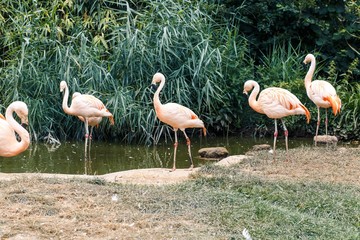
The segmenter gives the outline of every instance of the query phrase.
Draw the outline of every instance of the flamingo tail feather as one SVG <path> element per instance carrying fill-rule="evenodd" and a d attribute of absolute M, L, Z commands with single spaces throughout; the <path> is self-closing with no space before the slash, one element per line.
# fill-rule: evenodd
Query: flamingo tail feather
<path fill-rule="evenodd" d="M 329 97 L 324 97 L 323 99 L 324 101 L 328 101 L 330 104 L 332 108 L 333 114 L 336 116 L 339 112 L 340 114 L 341 105 L 341 101 L 339 97 L 337 96 L 333 97 L 331 96 L 327 96 Z"/>
<path fill-rule="evenodd" d="M 311 116 L 309 110 L 303 105 L 300 106 L 304 109 L 307 121 L 308 124 L 310 121 Z"/>

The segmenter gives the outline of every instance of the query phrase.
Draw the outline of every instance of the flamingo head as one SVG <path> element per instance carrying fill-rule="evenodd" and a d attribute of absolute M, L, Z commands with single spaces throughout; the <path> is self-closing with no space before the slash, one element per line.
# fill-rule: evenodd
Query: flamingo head
<path fill-rule="evenodd" d="M 307 64 L 313 61 L 314 59 L 315 61 L 315 58 L 313 54 L 307 54 L 307 55 L 304 60 L 303 63 L 306 64 Z"/>
<path fill-rule="evenodd" d="M 253 80 L 249 80 L 245 82 L 243 92 L 244 94 L 248 95 L 248 91 L 249 92 L 253 89 L 254 85 L 253 84 Z"/>
<path fill-rule="evenodd" d="M 67 83 L 65 81 L 61 81 L 60 86 L 60 92 L 63 92 L 66 87 L 67 89 Z"/>
<path fill-rule="evenodd" d="M 165 78 L 163 74 L 158 72 L 159 73 L 154 74 L 151 85 L 152 90 L 155 91 L 157 90 L 157 83 L 165 81 Z"/>
<path fill-rule="evenodd" d="M 16 104 L 14 108 L 15 112 L 21 120 L 21 125 L 28 125 L 28 110 L 27 105 L 23 102 L 19 101 L 15 101 L 17 102 L 13 102 Z"/>

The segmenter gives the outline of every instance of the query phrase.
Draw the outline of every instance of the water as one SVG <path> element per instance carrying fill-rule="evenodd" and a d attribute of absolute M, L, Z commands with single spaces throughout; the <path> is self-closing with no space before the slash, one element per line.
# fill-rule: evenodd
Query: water
<path fill-rule="evenodd" d="M 163 142 L 156 146 L 131 145 L 109 142 L 102 142 L 93 140 L 91 146 L 90 161 L 84 161 L 84 142 L 80 141 L 76 142 L 64 142 L 57 147 L 41 143 L 35 144 L 33 143 L 27 151 L 15 157 L 7 158 L 0 157 L 0 172 L 11 173 L 30 172 L 76 174 L 83 174 L 100 175 L 108 173 L 133 169 L 150 168 L 172 168 L 173 158 L 173 143 L 167 143 Z M 272 139 L 261 139 L 234 137 L 224 138 L 211 138 L 209 137 L 200 139 L 192 136 L 192 144 L 191 148 L 195 166 L 200 166 L 206 162 L 197 158 L 199 149 L 205 147 L 214 147 L 219 146 L 227 148 L 230 155 L 234 155 L 243 154 L 256 144 L 262 144 L 266 143 L 272 145 Z M 187 153 L 187 147 L 184 139 L 179 137 L 179 143 L 177 153 L 177 168 L 188 168 L 190 164 Z M 289 148 L 292 148 L 303 145 L 312 145 L 312 139 L 289 139 Z M 284 139 L 279 139 L 276 147 L 284 149 Z"/>

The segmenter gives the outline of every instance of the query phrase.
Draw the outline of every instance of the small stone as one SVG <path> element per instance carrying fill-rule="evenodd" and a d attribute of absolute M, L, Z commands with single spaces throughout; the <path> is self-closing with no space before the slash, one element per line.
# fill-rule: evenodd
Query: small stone
<path fill-rule="evenodd" d="M 258 145 L 254 145 L 251 150 L 254 151 L 260 151 L 267 150 L 271 150 L 271 146 L 268 144 L 260 144 Z"/>
<path fill-rule="evenodd" d="M 229 153 L 227 149 L 224 147 L 212 147 L 208 148 L 201 148 L 198 152 L 200 156 L 200 157 L 204 158 L 217 159 L 221 159 L 227 157 Z"/>
<path fill-rule="evenodd" d="M 314 136 L 314 141 L 316 141 L 318 143 L 326 143 L 324 144 L 329 143 L 336 144 L 338 142 L 338 138 L 336 136 L 324 135 L 320 135 L 316 136 L 318 137 Z"/>

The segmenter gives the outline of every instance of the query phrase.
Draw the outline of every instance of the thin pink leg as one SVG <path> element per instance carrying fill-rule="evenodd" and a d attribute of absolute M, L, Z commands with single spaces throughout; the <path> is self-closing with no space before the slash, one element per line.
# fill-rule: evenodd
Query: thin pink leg
<path fill-rule="evenodd" d="M 177 129 L 175 130 L 174 128 L 175 136 L 174 151 L 173 167 L 171 171 L 175 171 L 176 169 L 176 155 L 178 144 L 177 133 Z"/>
<path fill-rule="evenodd" d="M 274 120 L 275 124 L 274 138 L 273 151 L 273 161 L 277 160 L 276 159 L 276 142 L 278 134 L 277 123 L 277 119 Z"/>
<path fill-rule="evenodd" d="M 320 109 L 318 106 L 318 114 L 317 125 L 316 129 L 315 142 L 315 146 L 317 146 L 317 139 L 318 133 L 320 122 Z"/>
<path fill-rule="evenodd" d="M 192 157 L 191 152 L 191 142 L 188 136 L 186 135 L 185 130 L 182 130 L 185 136 L 187 143 L 188 149 L 188 153 L 191 163 L 191 164 L 189 169 L 192 170 L 194 166 Z"/>
<path fill-rule="evenodd" d="M 284 134 L 285 138 L 286 154 L 286 161 L 288 161 L 288 131 L 285 124 L 283 120 L 281 120 L 283 125 Z"/>
<path fill-rule="evenodd" d="M 328 135 L 328 112 L 326 108 L 325 110 L 325 122 L 326 136 Z"/>
<path fill-rule="evenodd" d="M 88 119 L 86 117 L 84 122 L 85 124 L 85 162 L 87 159 L 87 147 L 89 135 L 88 123 Z"/>

